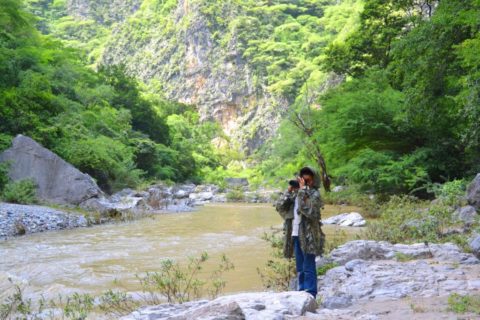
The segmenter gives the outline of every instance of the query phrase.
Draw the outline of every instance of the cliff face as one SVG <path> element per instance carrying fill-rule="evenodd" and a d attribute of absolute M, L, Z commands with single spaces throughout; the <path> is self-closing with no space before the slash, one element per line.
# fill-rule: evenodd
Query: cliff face
<path fill-rule="evenodd" d="M 62 6 L 62 17 L 53 22 L 54 36 L 69 41 L 89 54 L 89 61 L 94 66 L 100 64 L 111 65 L 124 64 L 128 72 L 146 83 L 150 92 L 162 94 L 169 99 L 197 106 L 202 119 L 219 121 L 232 147 L 239 147 L 248 153 L 255 151 L 274 134 L 289 108 L 301 94 L 305 83 L 317 94 L 344 78 L 324 74 L 320 67 L 322 50 L 338 35 L 347 34 L 355 23 L 349 18 L 357 16 L 360 0 L 330 0 L 320 1 L 300 0 L 294 4 L 281 1 L 253 2 L 242 0 L 209 1 L 204 0 L 67 0 Z"/>
<path fill-rule="evenodd" d="M 156 88 L 165 94 L 167 98 L 189 104 L 196 105 L 202 118 L 218 121 L 228 136 L 248 151 L 256 149 L 270 136 L 275 132 L 282 114 L 286 110 L 287 104 L 286 100 L 269 94 L 262 83 L 256 80 L 248 64 L 242 58 L 234 38 L 227 45 L 220 45 L 214 38 L 213 31 L 206 16 L 202 14 L 199 2 L 180 0 L 169 15 L 149 20 L 144 16 L 135 17 L 124 24 L 117 27 L 113 32 L 111 40 L 106 46 L 102 60 L 103 64 L 125 64 L 130 72 L 147 83 L 160 85 Z M 222 14 L 233 15 L 239 8 L 231 7 L 230 11 Z M 151 14 L 159 13 L 152 9 Z M 138 30 L 143 34 L 139 37 Z"/>
<path fill-rule="evenodd" d="M 123 0 L 101 1 L 77 0 L 67 0 L 66 5 L 66 10 L 68 14 L 79 19 L 91 19 L 101 24 L 109 25 L 116 22 L 122 21 L 139 9 L 142 0 Z"/>

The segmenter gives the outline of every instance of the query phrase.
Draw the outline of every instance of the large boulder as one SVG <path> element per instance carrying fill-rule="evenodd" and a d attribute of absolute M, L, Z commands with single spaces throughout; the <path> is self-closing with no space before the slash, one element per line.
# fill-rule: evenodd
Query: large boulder
<path fill-rule="evenodd" d="M 476 235 L 478 236 L 473 237 L 470 242 L 469 245 L 472 252 L 476 257 L 480 259 L 480 235 Z"/>
<path fill-rule="evenodd" d="M 478 210 L 480 210 L 480 173 L 479 173 L 470 184 L 467 189 L 467 200 L 469 204 L 473 206 Z"/>
<path fill-rule="evenodd" d="M 428 259 L 432 258 L 444 261 L 450 261 L 462 264 L 478 264 L 480 261 L 470 254 L 465 253 L 456 245 L 451 243 L 433 244 L 418 243 L 409 245 L 405 244 L 392 244 L 384 241 L 362 240 L 351 241 L 333 250 L 330 254 L 330 258 L 337 264 L 343 265 L 350 261 L 358 259 L 367 260 L 392 260 L 400 256 L 407 257 L 411 259 Z"/>
<path fill-rule="evenodd" d="M 224 180 L 228 187 L 245 187 L 249 185 L 248 179 L 244 178 L 225 178 Z"/>
<path fill-rule="evenodd" d="M 473 223 L 477 217 L 477 213 L 475 207 L 474 207 L 470 205 L 462 207 L 461 207 L 454 211 L 453 217 L 457 220 L 463 221 L 465 224 L 469 225 Z"/>
<path fill-rule="evenodd" d="M 0 162 L 10 162 L 9 176 L 12 180 L 16 181 L 24 179 L 33 179 L 37 186 L 37 195 L 39 198 L 52 203 L 77 205 L 91 198 L 101 196 L 102 192 L 93 179 L 87 174 L 83 173 L 51 151 L 43 147 L 31 138 L 21 135 L 19 135 L 13 139 L 12 147 L 0 154 Z"/>
<path fill-rule="evenodd" d="M 163 319 L 178 320 L 199 319 L 285 319 L 289 316 L 301 316 L 308 312 L 314 312 L 317 307 L 315 299 L 309 293 L 296 291 L 294 292 L 283 292 L 279 293 L 267 292 L 244 293 L 232 295 L 223 296 L 211 301 L 207 301 L 203 300 L 181 304 L 166 304 L 155 306 L 144 307 L 123 318 L 124 320 Z"/>

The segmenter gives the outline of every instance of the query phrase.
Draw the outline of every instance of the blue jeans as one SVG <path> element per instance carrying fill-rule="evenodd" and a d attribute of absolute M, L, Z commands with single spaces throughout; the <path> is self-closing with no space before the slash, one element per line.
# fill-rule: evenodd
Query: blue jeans
<path fill-rule="evenodd" d="M 296 261 L 296 269 L 298 277 L 298 291 L 305 291 L 311 294 L 316 298 L 317 292 L 317 273 L 315 259 L 315 254 L 304 254 L 301 248 L 299 238 L 298 236 L 294 236 L 293 239 L 294 245 L 294 249 Z"/>

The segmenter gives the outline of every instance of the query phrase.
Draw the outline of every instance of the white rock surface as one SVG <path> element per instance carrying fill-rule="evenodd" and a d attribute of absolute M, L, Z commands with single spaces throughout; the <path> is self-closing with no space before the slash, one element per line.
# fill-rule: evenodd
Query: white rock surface
<path fill-rule="evenodd" d="M 350 213 L 345 213 L 330 217 L 322 221 L 323 224 L 333 224 L 341 226 L 361 227 L 366 225 L 366 220 L 362 217 L 360 213 L 356 212 L 352 212 Z"/>
<path fill-rule="evenodd" d="M 402 244 L 392 244 L 384 241 L 362 240 L 351 241 L 333 250 L 330 254 L 330 258 L 338 264 L 343 265 L 349 261 L 357 259 L 370 260 L 390 260 L 395 258 L 398 254 L 402 254 L 408 256 L 413 259 L 427 259 L 434 258 L 439 260 L 448 261 L 464 264 L 475 264 L 480 263 L 480 261 L 471 254 L 464 253 L 459 247 L 452 243 L 436 244 L 431 244 L 427 245 L 423 243 L 411 244 L 412 245 Z"/>
<path fill-rule="evenodd" d="M 196 319 L 200 320 L 213 319 L 229 319 L 234 320 L 238 319 L 257 320 L 283 320 L 290 316 L 299 316 L 303 315 L 307 312 L 314 312 L 317 307 L 316 302 L 312 296 L 305 292 L 294 291 L 277 293 L 269 292 L 242 293 L 233 295 L 223 296 L 211 301 L 205 301 L 205 300 L 183 304 L 166 304 L 142 308 L 123 318 L 123 320 L 149 320 L 160 319 L 179 320 Z"/>

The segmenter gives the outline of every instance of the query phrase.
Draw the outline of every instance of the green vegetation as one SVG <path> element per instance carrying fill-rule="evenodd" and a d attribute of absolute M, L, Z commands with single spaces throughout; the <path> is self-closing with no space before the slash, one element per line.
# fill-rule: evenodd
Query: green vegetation
<path fill-rule="evenodd" d="M 134 187 L 143 181 L 160 179 L 178 181 L 201 179 L 203 169 L 211 166 L 216 167 L 218 161 L 210 141 L 219 133 L 217 125 L 207 122 L 200 124 L 198 116 L 192 107 L 165 100 L 157 96 L 151 97 L 144 96 L 136 79 L 126 75 L 123 66 L 102 67 L 95 72 L 85 66 L 80 53 L 65 47 L 63 43 L 51 37 L 40 34 L 34 27 L 35 22 L 42 23 L 27 12 L 22 1 L 8 1 L 0 2 L 0 70 L 2 75 L 0 79 L 0 148 L 5 150 L 13 136 L 20 133 L 30 136 L 80 169 L 94 177 L 103 190 L 110 192 L 126 187 Z"/>
<path fill-rule="evenodd" d="M 366 0 L 357 25 L 344 38 L 331 41 L 324 53 L 324 59 L 320 61 L 322 69 L 348 75 L 346 81 L 310 103 L 305 99 L 300 110 L 312 131 L 307 137 L 289 119 L 285 120 L 273 145 L 272 160 L 263 164 L 266 172 L 292 173 L 293 169 L 306 160 L 314 161 L 298 142 L 298 137 L 312 141 L 319 146 L 336 182 L 357 185 L 364 191 L 389 194 L 404 193 L 413 193 L 421 197 L 429 196 L 427 187 L 433 183 L 441 183 L 447 180 L 468 178 L 480 170 L 477 159 L 479 155 L 478 120 L 478 90 L 477 86 L 479 61 L 474 52 L 478 45 L 479 33 L 477 16 L 480 6 L 479 1 L 471 1 L 467 4 L 462 1 L 440 2 L 432 17 L 422 16 L 411 1 L 390 1 Z M 309 86 L 314 96 L 314 83 Z"/>
<path fill-rule="evenodd" d="M 475 314 L 480 315 L 480 295 L 462 295 L 454 293 L 449 296 L 448 301 L 449 310 L 450 310 L 456 313 L 465 313 L 470 312 Z"/>
<path fill-rule="evenodd" d="M 21 180 L 14 182 L 7 183 L 4 187 L 2 197 L 4 201 L 12 203 L 25 204 L 31 204 L 37 202 L 36 193 L 36 185 L 34 181 L 29 179 Z"/>
<path fill-rule="evenodd" d="M 363 238 L 389 242 L 394 243 L 408 243 L 423 242 L 428 243 L 453 242 L 468 251 L 468 238 L 471 233 L 478 225 L 478 221 L 468 228 L 461 232 L 449 232 L 449 230 L 463 230 L 463 224 L 453 218 L 454 208 L 443 203 L 431 204 L 413 197 L 403 196 L 393 196 L 389 201 L 379 207 L 380 214 L 380 218 L 369 222 L 365 231 L 361 236 Z"/>
<path fill-rule="evenodd" d="M 177 262 L 169 259 L 161 261 L 160 271 L 156 272 L 148 273 L 144 276 L 138 276 L 143 288 L 143 292 L 146 293 L 150 300 L 157 304 L 162 300 L 166 298 L 169 303 L 181 303 L 207 296 L 214 299 L 224 289 L 226 282 L 222 278 L 223 273 L 235 268 L 232 262 L 223 254 L 217 269 L 213 270 L 207 278 L 202 278 L 201 272 L 204 265 L 209 259 L 209 255 L 204 251 L 200 257 L 189 257 L 188 265 L 184 266 Z"/>
<path fill-rule="evenodd" d="M 480 5 L 477 0 L 465 4 L 459 0 L 443 2 L 430 11 L 411 1 L 345 0 L 254 1 L 250 0 L 211 1 L 192 0 L 190 6 L 199 12 L 187 12 L 179 23 L 172 18 L 178 1 L 127 0 L 114 9 L 104 0 L 86 4 L 86 12 L 70 7 L 67 2 L 28 0 L 25 8 L 37 16 L 36 20 L 17 4 L 3 4 L 16 11 L 14 28 L 9 31 L 3 55 L 29 51 L 29 63 L 12 63 L 20 70 L 7 68 L 5 87 L 10 98 L 3 105 L 22 99 L 25 112 L 14 128 L 1 128 L 0 148 L 5 137 L 23 132 L 32 136 L 96 178 L 104 189 L 113 190 L 138 184 L 143 180 L 202 181 L 221 184 L 226 176 L 245 176 L 255 184 L 278 184 L 306 163 L 315 164 L 328 172 L 337 185 L 345 184 L 363 193 L 375 193 L 383 201 L 393 194 L 410 193 L 422 198 L 434 195 L 430 186 L 452 180 L 469 178 L 479 170 L 480 140 L 477 79 L 480 61 L 476 55 L 479 39 L 477 15 Z M 201 124 L 193 108 L 164 100 L 162 91 L 170 87 L 156 78 L 145 85 L 126 75 L 138 64 L 168 56 L 168 62 L 156 69 L 160 74 L 173 75 L 180 70 L 185 49 L 177 38 L 193 21 L 194 14 L 201 14 L 219 51 L 237 50 L 251 69 L 253 86 L 263 88 L 277 99 L 285 99 L 290 106 L 275 137 L 247 159 L 231 140 L 228 147 L 212 148 L 210 138 L 223 137 L 218 127 L 210 123 Z M 111 59 L 126 65 L 107 66 L 102 64 L 103 49 L 114 43 L 119 52 L 130 52 L 132 42 L 141 48 L 154 39 L 166 39 L 159 56 L 144 50 Z M 369 200 L 361 197 L 347 200 L 370 206 Z M 35 110 L 25 108 L 26 99 L 35 100 Z M 90 71 L 83 65 L 95 65 L 99 72 Z M 7 119 L 13 119 L 15 112 L 10 110 Z M 48 37 L 33 30 L 33 24 Z M 375 215 L 376 208 L 366 210 Z M 245 160 L 251 167 L 245 171 Z M 343 201 L 332 197 L 331 202 Z"/>
<path fill-rule="evenodd" d="M 317 274 L 318 276 L 322 276 L 326 274 L 328 270 L 332 269 L 340 265 L 336 264 L 338 263 L 333 262 L 332 263 L 328 263 L 323 265 L 318 268 L 317 269 Z"/>
<path fill-rule="evenodd" d="M 283 252 L 283 235 L 281 234 L 281 230 L 275 230 L 270 233 L 264 233 L 262 239 L 268 243 L 272 249 L 268 260 L 265 266 L 261 268 L 257 267 L 257 271 L 261 278 L 263 285 L 266 289 L 278 291 L 286 291 L 290 290 L 290 285 L 292 280 L 296 275 L 295 259 L 285 259 Z"/>

